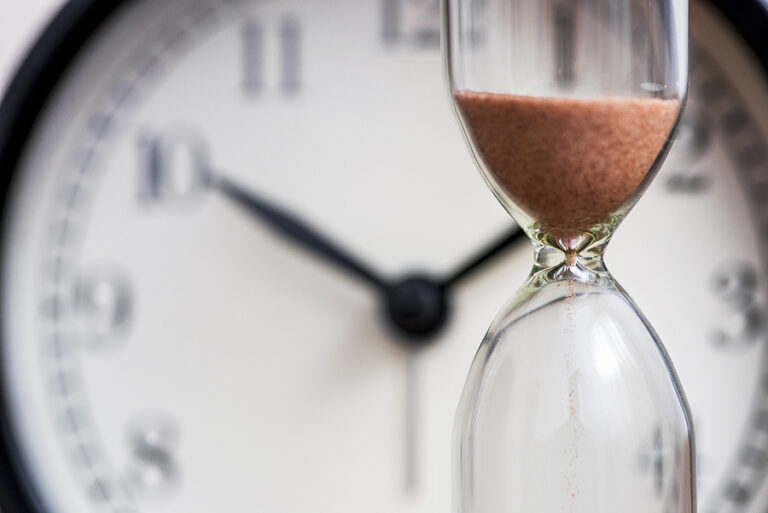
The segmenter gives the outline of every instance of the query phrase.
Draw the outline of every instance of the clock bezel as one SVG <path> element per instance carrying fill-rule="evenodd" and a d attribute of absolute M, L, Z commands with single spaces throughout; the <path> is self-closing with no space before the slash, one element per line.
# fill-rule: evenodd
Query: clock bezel
<path fill-rule="evenodd" d="M 0 207 L 3 213 L 7 210 L 9 193 L 17 165 L 25 148 L 25 143 L 59 82 L 80 51 L 112 14 L 135 0 L 116 0 L 109 2 L 97 0 L 69 0 L 55 15 L 33 45 L 10 82 L 0 104 L 0 170 Z M 45 513 L 28 473 L 24 470 L 20 455 L 13 442 L 4 380 L 0 378 L 0 513 Z M 3 222 L 1 230 L 4 234 L 6 226 Z M 0 354 L 0 369 L 2 366 L 2 354 Z"/>
<path fill-rule="evenodd" d="M 6 229 L 4 216 L 8 206 L 8 196 L 18 163 L 25 149 L 26 143 L 46 105 L 66 71 L 84 47 L 112 15 L 136 0 L 69 0 L 52 19 L 32 47 L 10 82 L 0 104 L 0 170 L 0 205 L 3 236 Z M 0 378 L 0 513 L 45 513 L 28 471 L 24 469 L 18 449 L 14 444 L 4 381 Z M 705 0 L 718 9 L 741 37 L 768 74 L 768 40 L 763 36 L 768 26 L 768 0 Z M 0 350 L 0 372 L 2 372 L 2 354 Z M 4 261 L 0 253 L 0 265 Z"/>

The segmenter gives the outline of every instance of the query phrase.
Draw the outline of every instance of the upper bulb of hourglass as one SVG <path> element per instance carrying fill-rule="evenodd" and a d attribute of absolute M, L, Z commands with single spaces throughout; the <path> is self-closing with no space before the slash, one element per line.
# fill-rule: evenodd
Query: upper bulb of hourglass
<path fill-rule="evenodd" d="M 533 238 L 567 252 L 577 252 L 596 241 L 607 240 L 655 174 L 679 118 L 685 87 L 687 61 L 674 52 L 675 38 L 658 37 L 671 13 L 649 7 L 649 2 L 567 2 L 550 0 L 513 2 L 490 0 L 483 2 L 448 1 L 444 13 L 448 78 L 454 105 L 478 166 L 499 200 Z"/>

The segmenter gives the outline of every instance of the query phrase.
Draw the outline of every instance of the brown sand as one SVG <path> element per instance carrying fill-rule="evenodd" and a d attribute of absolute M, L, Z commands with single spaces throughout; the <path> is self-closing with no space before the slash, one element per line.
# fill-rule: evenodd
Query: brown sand
<path fill-rule="evenodd" d="M 455 98 L 478 151 L 487 169 L 512 200 L 547 231 L 572 233 L 583 231 L 603 221 L 616 212 L 634 193 L 649 171 L 673 128 L 679 107 L 679 100 L 606 98 L 590 99 L 544 98 L 469 91 L 456 91 Z"/>

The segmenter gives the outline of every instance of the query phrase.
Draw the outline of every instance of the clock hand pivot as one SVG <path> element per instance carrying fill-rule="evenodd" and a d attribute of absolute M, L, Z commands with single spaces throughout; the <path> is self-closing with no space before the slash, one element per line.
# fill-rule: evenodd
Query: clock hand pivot
<path fill-rule="evenodd" d="M 424 274 L 411 274 L 389 286 L 384 296 L 386 313 L 391 324 L 405 337 L 400 337 L 406 344 L 414 346 L 422 346 L 429 342 L 444 326 L 448 318 L 449 310 L 446 295 L 447 290 L 436 280 Z"/>

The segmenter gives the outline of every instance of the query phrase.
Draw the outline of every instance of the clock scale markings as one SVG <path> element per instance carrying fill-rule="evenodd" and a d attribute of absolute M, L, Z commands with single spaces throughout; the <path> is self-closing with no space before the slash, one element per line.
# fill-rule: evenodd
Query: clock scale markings
<path fill-rule="evenodd" d="M 82 208 L 85 203 L 77 201 L 83 185 L 82 178 L 88 171 L 94 170 L 103 143 L 100 139 L 105 139 L 110 135 L 105 128 L 117 126 L 116 122 L 121 113 L 121 108 L 130 100 L 136 99 L 136 93 L 148 79 L 156 77 L 163 68 L 163 60 L 167 57 L 160 51 L 149 53 L 143 65 L 139 65 L 139 71 L 131 83 L 118 86 L 117 93 L 112 94 L 113 102 L 103 112 L 95 115 L 87 125 L 86 134 L 91 138 L 79 167 L 77 179 L 69 186 L 65 203 L 65 213 L 61 218 L 62 225 L 57 228 L 59 237 L 59 249 L 65 248 L 64 238 L 70 239 L 73 226 L 71 217 L 77 208 Z M 408 442 L 409 454 L 406 471 L 408 487 L 412 487 L 415 482 L 415 444 Z M 101 495 L 104 499 L 109 498 L 107 477 L 95 478 L 88 487 L 102 491 Z M 63 274 L 63 263 L 60 250 L 55 257 L 56 267 L 52 284 L 59 284 Z M 414 408 L 410 407 L 408 424 L 412 434 L 406 440 L 414 440 L 416 425 Z M 85 458 L 85 467 L 95 467 L 100 463 L 91 458 Z M 183 32 L 179 31 L 169 39 L 177 45 Z M 414 390 L 408 392 L 409 401 L 413 401 Z M 72 417 L 76 416 L 72 409 L 68 409 L 68 414 Z M 80 447 L 84 447 L 82 439 L 79 437 Z M 62 359 L 63 355 L 59 353 L 58 360 Z M 95 118 L 99 122 L 92 122 Z M 80 431 L 73 428 L 73 432 Z"/>
<path fill-rule="evenodd" d="M 63 408 L 69 427 L 69 433 L 75 437 L 74 452 L 78 455 L 76 468 L 84 472 L 83 486 L 90 497 L 104 503 L 115 513 L 123 513 L 132 499 L 115 492 L 124 488 L 111 485 L 113 472 L 101 473 L 105 463 L 98 455 L 103 451 L 88 447 L 100 446 L 87 420 L 88 414 L 83 410 L 77 411 L 73 405 L 73 391 L 65 389 Z M 104 143 L 99 140 L 110 135 L 106 130 L 93 131 L 94 123 L 84 126 L 84 134 L 87 141 L 82 158 L 75 169 L 75 180 L 65 187 L 63 215 L 53 222 L 58 235 L 52 255 L 54 266 L 50 284 L 55 291 L 65 287 L 61 280 L 68 274 L 62 256 L 67 245 L 76 243 L 70 233 L 73 229 L 72 217 L 77 215 L 77 209 L 84 209 L 85 203 L 76 201 L 83 184 L 83 177 L 97 168 L 93 166 Z M 96 127 L 117 124 L 122 109 L 128 106 L 148 79 L 158 76 L 152 72 L 159 71 L 162 59 L 171 57 L 161 52 L 182 51 L 181 43 L 187 35 L 184 29 L 180 28 L 167 40 L 161 51 L 150 53 L 143 65 L 138 67 L 139 72 L 127 82 L 123 82 L 115 89 L 102 116 L 115 122 L 104 122 Z M 61 387 L 66 383 L 65 372 L 75 372 L 62 363 L 66 358 L 74 358 L 74 349 L 59 345 L 54 356 L 54 375 Z M 52 318 L 55 336 L 62 337 L 59 311 Z M 184 21 L 183 15 L 179 20 Z"/>
<path fill-rule="evenodd" d="M 705 100 L 710 113 L 718 119 L 718 125 L 729 130 L 722 130 L 726 144 L 726 150 L 739 171 L 748 176 L 739 180 L 743 187 L 746 197 L 754 203 L 764 203 L 766 198 L 756 198 L 750 194 L 750 172 L 760 168 L 759 162 L 737 158 L 745 147 L 753 147 L 760 144 L 761 139 L 748 112 L 741 108 L 742 102 L 732 88 L 714 74 L 725 76 L 710 57 L 698 47 L 695 53 L 696 66 L 692 68 L 692 83 L 698 84 L 692 97 Z M 728 466 L 724 476 L 729 476 L 719 488 L 712 493 L 705 512 L 710 513 L 729 511 L 737 512 L 742 511 L 765 479 L 766 473 L 766 465 L 755 465 L 755 461 L 765 461 L 760 455 L 768 454 L 768 437 L 762 436 L 768 426 L 761 427 L 752 420 L 746 425 L 742 432 L 738 452 Z M 759 392 L 753 400 L 752 418 L 759 417 L 761 413 L 768 411 L 768 394 Z M 761 357 L 763 373 L 768 372 L 768 360 L 764 351 Z M 765 343 L 766 333 L 763 329 L 761 342 Z M 740 135 L 744 136 L 745 142 L 738 140 Z M 763 243 L 768 233 L 763 233 Z M 714 281 L 718 281 L 718 276 L 714 275 Z M 751 454 L 758 454 L 751 460 Z M 727 100 L 726 105 L 720 105 Z"/>
<path fill-rule="evenodd" d="M 149 78 L 158 74 L 162 67 L 164 55 L 159 51 L 150 54 L 132 83 L 122 85 L 113 96 L 114 100 L 110 114 L 99 114 L 92 117 L 89 124 L 94 140 L 89 146 L 79 168 L 80 176 L 90 169 L 95 169 L 92 165 L 98 149 L 99 140 L 108 136 L 106 129 L 112 126 L 111 120 L 120 114 L 120 109 L 131 99 L 135 99 L 137 89 Z M 299 83 L 297 67 L 298 57 L 295 43 L 299 34 L 298 30 L 291 19 L 286 19 L 282 25 L 284 45 L 284 71 L 282 83 L 284 90 L 289 91 L 298 89 Z M 79 205 L 76 200 L 83 182 L 78 178 L 72 185 L 68 195 L 65 213 L 57 230 L 60 237 L 61 249 L 66 235 L 71 231 L 72 226 L 70 216 Z M 102 500 L 111 502 L 107 477 L 95 477 L 88 486 L 90 495 L 94 494 Z M 186 35 L 183 29 L 173 33 L 165 50 L 178 46 Z M 54 257 L 55 266 L 53 283 L 57 283 L 63 274 L 62 269 L 61 250 Z M 92 469 L 99 464 L 92 457 L 83 458 L 82 464 Z M 75 414 L 71 409 L 67 409 L 68 416 L 73 419 Z M 71 431 L 76 433 L 75 422 L 70 422 Z M 82 439 L 79 447 L 85 455 Z M 60 362 L 63 355 L 59 353 L 57 357 Z M 195 21 L 203 21 L 202 17 Z"/>

